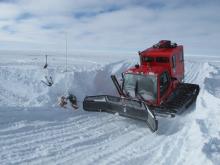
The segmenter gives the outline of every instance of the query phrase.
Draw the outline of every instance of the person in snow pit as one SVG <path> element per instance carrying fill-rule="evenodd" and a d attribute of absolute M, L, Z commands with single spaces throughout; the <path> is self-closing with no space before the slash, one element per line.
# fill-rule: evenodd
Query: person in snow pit
<path fill-rule="evenodd" d="M 65 96 L 62 96 L 59 101 L 59 105 L 63 108 L 66 108 L 67 102 L 67 100 Z"/>
<path fill-rule="evenodd" d="M 74 109 L 78 109 L 77 100 L 76 96 L 75 96 L 71 94 L 70 93 L 67 97 L 63 96 L 60 98 L 59 105 L 64 108 L 68 108 L 66 106 L 68 102 L 69 101 L 71 105 Z"/>

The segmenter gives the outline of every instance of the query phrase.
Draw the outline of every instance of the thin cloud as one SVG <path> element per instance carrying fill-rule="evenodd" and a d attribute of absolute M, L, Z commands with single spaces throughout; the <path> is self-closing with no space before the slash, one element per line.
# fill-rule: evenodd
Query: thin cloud
<path fill-rule="evenodd" d="M 98 0 L 76 0 L 72 1 L 66 0 L 15 0 L 11 1 L 0 1 L 0 45 L 11 42 L 11 49 L 17 49 L 21 48 L 32 49 L 36 48 L 41 49 L 49 49 L 57 50 L 63 42 L 66 32 L 68 35 L 68 41 L 72 49 L 102 50 L 113 51 L 133 51 L 142 50 L 161 39 L 169 39 L 185 45 L 187 53 L 202 54 L 219 54 L 218 45 L 220 21 L 219 7 L 220 3 L 217 1 L 199 1 L 195 0 L 186 2 L 182 0 L 170 0 L 166 1 L 160 0 L 140 0 L 136 1 L 130 0 L 123 0 L 119 1 L 111 0 L 102 1 Z M 27 47 L 21 46 L 25 43 L 29 43 Z M 5 49 L 1 45 L 0 49 Z"/>

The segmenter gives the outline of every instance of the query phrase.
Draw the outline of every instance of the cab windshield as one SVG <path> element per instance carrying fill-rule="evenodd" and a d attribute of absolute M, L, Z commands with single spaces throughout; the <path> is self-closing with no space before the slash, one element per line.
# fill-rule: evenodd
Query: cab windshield
<path fill-rule="evenodd" d="M 124 75 L 124 80 L 123 89 L 128 95 L 132 97 L 136 97 L 136 94 L 140 95 L 144 100 L 151 100 L 155 101 L 157 97 L 157 79 L 155 75 L 149 75 L 131 74 L 128 73 Z"/>

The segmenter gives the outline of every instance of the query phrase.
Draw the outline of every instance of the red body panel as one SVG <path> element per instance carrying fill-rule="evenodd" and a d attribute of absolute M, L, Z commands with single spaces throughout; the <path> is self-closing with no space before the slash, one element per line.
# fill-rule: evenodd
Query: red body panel
<path fill-rule="evenodd" d="M 184 75 L 184 70 L 183 47 L 184 46 L 180 45 L 173 48 L 156 48 L 152 47 L 141 52 L 139 52 L 140 60 L 140 64 L 143 65 L 156 66 L 160 66 L 169 71 L 171 77 L 175 77 L 176 78 L 180 81 L 183 79 Z M 155 61 L 153 62 L 144 62 L 143 59 L 145 57 L 150 57 L 154 58 L 159 57 L 167 57 L 169 60 L 169 62 L 165 63 L 160 63 Z M 175 68 L 173 67 L 172 58 L 175 57 L 176 59 L 176 66 Z"/>
<path fill-rule="evenodd" d="M 184 77 L 184 63 L 183 50 L 183 46 L 181 45 L 173 44 L 172 45 L 170 41 L 162 40 L 157 44 L 141 52 L 139 52 L 140 60 L 140 65 L 128 69 L 125 73 L 140 74 L 148 75 L 149 74 L 153 75 L 152 74 L 157 76 L 157 87 L 158 89 L 157 100 L 149 103 L 149 99 L 145 101 L 149 104 L 155 105 L 155 106 L 159 105 L 166 100 L 175 89 L 177 84 L 181 82 L 183 82 L 182 81 Z M 166 74 L 169 79 L 169 83 L 167 85 L 166 89 L 161 96 L 160 90 L 161 82 L 161 77 L 165 72 L 168 74 Z"/>

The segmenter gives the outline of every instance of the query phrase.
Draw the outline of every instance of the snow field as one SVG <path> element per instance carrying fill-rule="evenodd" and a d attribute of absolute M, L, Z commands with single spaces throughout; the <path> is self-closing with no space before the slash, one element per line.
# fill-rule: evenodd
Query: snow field
<path fill-rule="evenodd" d="M 79 111 L 72 111 L 71 109 L 63 110 L 57 106 L 57 98 L 68 91 L 74 93 L 81 102 L 86 95 L 107 94 L 115 95 L 116 91 L 110 78 L 110 74 L 117 74 L 119 77 L 121 72 L 137 62 L 128 60 L 116 62 L 103 65 L 92 61 L 93 60 L 85 60 L 80 62 L 75 59 L 70 59 L 68 67 L 68 72 L 64 73 L 63 61 L 56 60 L 53 65 L 49 65 L 49 74 L 53 76 L 55 84 L 50 88 L 44 86 L 40 81 L 45 74 L 39 62 L 28 61 L 26 60 L 10 63 L 0 63 L 0 149 L 0 160 L 1 164 L 144 164 L 218 164 L 220 161 L 220 132 L 219 128 L 220 122 L 220 99 L 219 95 L 220 87 L 220 64 L 217 63 L 191 59 L 185 61 L 186 76 L 184 81 L 199 84 L 201 89 L 196 104 L 195 108 L 192 108 L 186 113 L 173 119 L 158 118 L 159 122 L 159 129 L 156 133 L 152 134 L 145 123 L 105 113 L 91 113 L 83 111 L 81 106 Z"/>

